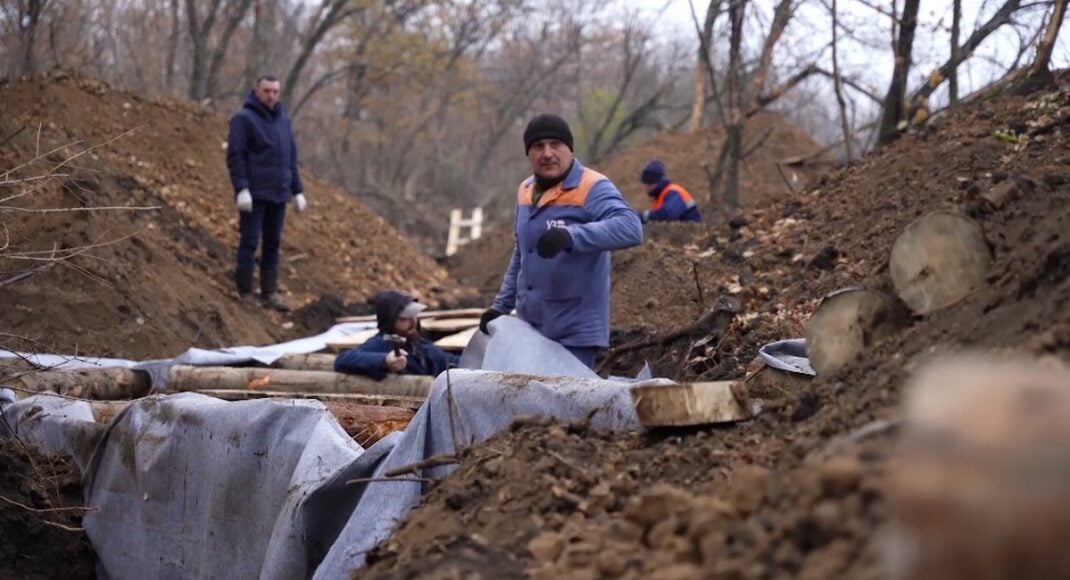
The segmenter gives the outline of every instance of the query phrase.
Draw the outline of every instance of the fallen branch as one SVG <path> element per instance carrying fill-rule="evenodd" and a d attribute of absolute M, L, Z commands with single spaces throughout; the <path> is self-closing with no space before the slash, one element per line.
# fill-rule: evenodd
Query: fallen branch
<path fill-rule="evenodd" d="M 52 267 L 53 263 L 48 263 L 20 273 L 0 282 L 0 288 L 17 282 L 27 278 L 37 273 L 48 269 Z"/>
<path fill-rule="evenodd" d="M 98 508 L 86 507 L 82 506 L 78 507 L 40 508 L 35 508 L 11 499 L 0 495 L 0 500 L 25 510 L 38 513 L 56 512 L 75 511 L 89 512 L 98 511 Z"/>
<path fill-rule="evenodd" d="M 359 478 L 348 480 L 346 481 L 346 485 L 353 485 L 365 483 L 380 482 L 407 482 L 430 483 L 435 480 L 420 477 L 408 478 L 372 477 L 368 478 Z"/>
<path fill-rule="evenodd" d="M 454 464 L 459 462 L 460 458 L 454 454 L 444 454 L 440 455 L 436 455 L 421 461 L 401 467 L 392 469 L 385 472 L 386 477 L 395 477 L 410 473 L 414 475 L 420 470 L 426 468 Z"/>

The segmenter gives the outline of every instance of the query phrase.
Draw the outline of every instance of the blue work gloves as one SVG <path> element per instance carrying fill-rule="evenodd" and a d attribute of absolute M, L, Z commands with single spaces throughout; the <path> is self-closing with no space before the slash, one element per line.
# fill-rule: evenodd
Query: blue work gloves
<path fill-rule="evenodd" d="M 501 312 L 492 308 L 493 309 L 487 309 L 482 315 L 480 319 L 479 327 L 482 332 L 489 335 L 488 324 L 495 319 L 505 314 Z"/>
<path fill-rule="evenodd" d="M 545 259 L 552 258 L 562 251 L 568 248 L 571 244 L 571 237 L 565 228 L 552 227 L 538 239 L 536 249 L 539 256 Z"/>

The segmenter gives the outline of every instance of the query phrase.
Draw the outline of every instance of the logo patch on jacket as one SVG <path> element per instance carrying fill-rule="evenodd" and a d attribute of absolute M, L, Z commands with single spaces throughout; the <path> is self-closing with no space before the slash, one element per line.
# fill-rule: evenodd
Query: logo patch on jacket
<path fill-rule="evenodd" d="M 546 225 L 548 230 L 552 228 L 565 228 L 567 225 L 566 221 L 562 219 L 550 219 L 552 220 L 547 220 Z"/>

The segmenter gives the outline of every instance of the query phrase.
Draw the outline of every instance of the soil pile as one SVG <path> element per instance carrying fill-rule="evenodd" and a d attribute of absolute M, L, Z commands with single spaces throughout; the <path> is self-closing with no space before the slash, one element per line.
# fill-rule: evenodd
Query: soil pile
<path fill-rule="evenodd" d="M 736 296 L 745 307 L 727 332 L 698 347 L 692 337 L 651 347 L 644 356 L 691 357 L 687 372 L 719 379 L 742 371 L 737 361 L 726 365 L 735 349 L 753 358 L 752 336 L 770 334 L 776 323 L 800 323 L 825 292 L 852 284 L 888 289 L 887 259 L 894 237 L 913 219 L 928 211 L 951 208 L 971 214 L 982 227 L 995 258 L 985 285 L 954 305 L 913 321 L 907 329 L 876 344 L 838 373 L 799 388 L 768 395 L 764 413 L 752 421 L 707 430 L 686 430 L 661 436 L 591 434 L 576 428 L 534 425 L 495 438 L 468 451 L 455 474 L 436 485 L 423 504 L 378 551 L 366 577 L 422 576 L 421 570 L 473 570 L 492 578 L 530 573 L 540 577 L 879 578 L 882 534 L 888 516 L 884 496 L 895 431 L 884 420 L 896 417 L 904 383 L 913 369 L 936 353 L 972 348 L 997 353 L 1010 351 L 1070 359 L 1070 241 L 1066 239 L 1070 217 L 1070 85 L 1063 74 L 1058 90 L 986 100 L 952 113 L 881 151 L 813 182 L 795 198 L 751 211 L 729 240 L 711 240 L 707 264 L 722 271 L 720 283 L 707 289 Z M 983 194 L 1011 184 L 1016 191 L 1001 208 L 981 201 Z"/>
<path fill-rule="evenodd" d="M 83 516 L 80 477 L 75 467 L 60 456 L 47 456 L 13 438 L 0 438 L 0 538 L 0 577 L 25 579 L 94 578 L 95 557 L 81 522 Z"/>
<path fill-rule="evenodd" d="M 12 238 L 5 254 L 35 252 L 33 258 L 72 253 L 76 248 L 104 244 L 0 287 L 0 302 L 11 306 L 0 312 L 0 328 L 29 339 L 11 347 L 139 358 L 172 356 L 192 345 L 204 347 L 267 343 L 323 330 L 306 326 L 310 322 L 323 323 L 324 298 L 350 312 L 383 287 L 409 290 L 431 305 L 451 303 L 463 295 L 448 274 L 359 201 L 309 174 L 305 180 L 310 209 L 302 215 L 290 208 L 283 242 L 281 293 L 296 308 L 309 305 L 316 313 L 283 317 L 237 301 L 231 278 L 238 218 L 225 165 L 226 118 L 194 104 L 175 100 L 151 101 L 92 80 L 56 73 L 14 82 L 1 87 L 0 166 L 5 171 L 42 156 L 8 176 L 9 180 L 38 178 L 55 169 L 54 179 L 7 185 L 0 194 L 27 193 L 7 204 L 29 209 L 153 206 L 153 210 L 68 211 L 42 214 L 10 210 L 0 215 Z M 41 261 L 5 259 L 0 266 L 0 282 L 29 270 Z"/>

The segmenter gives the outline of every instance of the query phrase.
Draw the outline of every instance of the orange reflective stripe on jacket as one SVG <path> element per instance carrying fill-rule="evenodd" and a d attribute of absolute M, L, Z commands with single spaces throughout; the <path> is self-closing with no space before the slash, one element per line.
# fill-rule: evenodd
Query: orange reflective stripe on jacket
<path fill-rule="evenodd" d="M 693 207 L 696 205 L 691 194 L 685 188 L 678 184 L 670 182 L 661 192 L 651 205 L 651 210 L 655 211 L 661 208 L 670 192 L 675 191 L 679 194 L 684 204 L 689 207 Z"/>
<path fill-rule="evenodd" d="M 583 167 L 579 185 L 570 189 L 564 189 L 564 181 L 543 193 L 539 200 L 538 207 L 544 207 L 548 205 L 564 205 L 583 206 L 590 191 L 597 183 L 608 178 L 604 175 L 588 168 Z M 535 184 L 535 177 L 530 177 L 522 182 L 518 191 L 518 204 L 531 206 Z"/>

